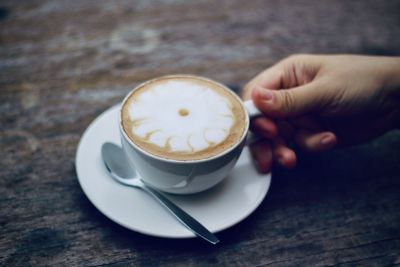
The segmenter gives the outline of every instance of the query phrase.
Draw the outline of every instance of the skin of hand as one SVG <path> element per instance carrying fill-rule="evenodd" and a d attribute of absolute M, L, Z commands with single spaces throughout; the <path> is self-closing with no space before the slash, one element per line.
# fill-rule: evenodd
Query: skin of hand
<path fill-rule="evenodd" d="M 251 98 L 256 106 L 264 115 L 251 120 L 251 130 L 265 138 L 257 142 L 250 147 L 255 162 L 260 172 L 268 172 L 274 161 L 287 168 L 293 168 L 296 164 L 296 155 L 294 150 L 287 145 L 293 143 L 305 152 L 317 152 L 330 149 L 338 145 L 351 145 L 367 141 L 384 133 L 400 126 L 400 57 L 361 56 L 355 55 L 293 55 L 260 73 L 246 85 L 243 91 L 243 99 L 247 100 Z"/>

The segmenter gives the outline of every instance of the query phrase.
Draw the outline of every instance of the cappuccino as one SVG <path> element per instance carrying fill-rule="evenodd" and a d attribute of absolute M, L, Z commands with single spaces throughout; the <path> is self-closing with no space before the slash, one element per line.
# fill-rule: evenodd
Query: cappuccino
<path fill-rule="evenodd" d="M 215 156 L 222 153 L 238 143 L 246 133 L 248 124 L 246 111 L 237 96 L 224 86 L 213 81 L 200 77 L 180 75 L 162 77 L 146 82 L 135 89 L 126 97 L 121 110 L 122 126 L 123 130 L 132 142 L 143 150 L 158 157 L 167 159 L 187 161 L 205 159 Z"/>

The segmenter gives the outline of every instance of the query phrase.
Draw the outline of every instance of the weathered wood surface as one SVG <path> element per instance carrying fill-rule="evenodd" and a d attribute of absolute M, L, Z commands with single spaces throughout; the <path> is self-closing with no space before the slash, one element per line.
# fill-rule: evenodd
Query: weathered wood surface
<path fill-rule="evenodd" d="M 199 240 L 171 240 L 148 237 L 125 229 L 108 220 L 89 202 L 79 186 L 74 168 L 74 157 L 79 139 L 88 124 L 106 108 L 118 102 L 137 83 L 162 74 L 189 73 L 206 76 L 223 82 L 242 85 L 260 71 L 287 55 L 298 52 L 392 54 L 400 54 L 400 1 L 209 1 L 146 1 L 0 1 L 0 266 L 142 265 L 191 266 L 220 265 L 249 266 L 378 266 L 400 265 L 400 133 L 393 132 L 369 144 L 316 156 L 304 155 L 296 169 L 289 171 L 275 169 L 270 193 L 257 211 L 242 223 L 218 235 L 223 242 L 217 246 L 210 246 Z"/>

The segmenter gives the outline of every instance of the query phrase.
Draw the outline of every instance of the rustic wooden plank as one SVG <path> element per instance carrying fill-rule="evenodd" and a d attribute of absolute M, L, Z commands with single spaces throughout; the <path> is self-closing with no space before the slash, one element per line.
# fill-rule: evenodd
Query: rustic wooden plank
<path fill-rule="evenodd" d="M 243 222 L 219 234 L 222 243 L 214 248 L 199 240 L 169 240 L 150 237 L 126 230 L 107 219 L 94 208 L 80 189 L 74 169 L 74 157 L 81 134 L 90 122 L 107 107 L 119 102 L 132 87 L 149 78 L 172 73 L 189 73 L 203 75 L 226 83 L 242 85 L 259 72 L 283 57 L 293 53 L 360 53 L 394 55 L 400 53 L 400 1 L 248 1 L 130 1 L 126 0 L 108 1 L 30 1 L 0 1 L 0 10 L 0 266 L 14 266 L 104 265 L 111 266 L 202 266 L 206 265 L 261 266 L 379 266 L 400 264 L 400 132 L 393 132 L 369 144 L 325 153 L 319 156 L 302 155 L 298 168 L 290 171 L 275 168 L 271 191 L 258 210 Z"/>

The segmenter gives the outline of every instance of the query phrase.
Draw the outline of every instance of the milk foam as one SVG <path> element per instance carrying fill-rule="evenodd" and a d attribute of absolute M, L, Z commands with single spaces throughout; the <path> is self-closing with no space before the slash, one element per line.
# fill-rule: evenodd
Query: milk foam
<path fill-rule="evenodd" d="M 233 112 L 228 99 L 206 86 L 186 80 L 169 80 L 162 83 L 156 83 L 142 92 L 132 101 L 128 107 L 129 115 L 132 122 L 132 133 L 144 141 L 171 152 L 197 152 L 222 143 L 229 135 L 231 129 L 235 122 Z"/>

